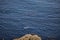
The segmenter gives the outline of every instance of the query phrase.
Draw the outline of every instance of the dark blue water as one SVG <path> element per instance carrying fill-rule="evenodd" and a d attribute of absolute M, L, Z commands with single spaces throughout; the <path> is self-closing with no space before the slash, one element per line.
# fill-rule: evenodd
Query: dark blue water
<path fill-rule="evenodd" d="M 41 35 L 43 40 L 47 40 L 49 36 L 50 37 L 54 37 L 57 39 L 55 40 L 60 40 L 60 0 L 0 0 L 0 40 L 2 40 L 3 37 L 5 40 L 12 40 L 13 38 L 20 37 L 25 34 L 32 33 L 36 34 Z"/>

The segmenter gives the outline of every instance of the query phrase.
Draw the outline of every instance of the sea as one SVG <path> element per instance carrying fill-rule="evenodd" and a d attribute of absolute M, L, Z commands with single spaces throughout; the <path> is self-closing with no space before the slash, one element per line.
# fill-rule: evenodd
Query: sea
<path fill-rule="evenodd" d="M 18 38 L 26 34 L 35 34 L 41 36 L 42 40 L 51 40 L 49 39 L 53 40 L 52 39 L 56 40 L 60 40 L 60 0 L 0 0 L 0 40 L 4 40 L 2 39 L 7 40 L 13 40 L 14 38 Z"/>

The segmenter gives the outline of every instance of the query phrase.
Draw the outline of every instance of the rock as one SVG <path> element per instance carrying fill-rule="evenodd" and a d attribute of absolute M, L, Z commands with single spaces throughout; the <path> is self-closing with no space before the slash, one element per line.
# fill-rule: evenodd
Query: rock
<path fill-rule="evenodd" d="M 40 38 L 38 35 L 34 35 L 29 39 L 34 40 L 41 40 L 41 36 Z"/>
<path fill-rule="evenodd" d="M 19 38 L 13 39 L 14 40 L 42 40 L 40 39 L 42 38 L 37 35 L 36 35 L 27 34 Z"/>

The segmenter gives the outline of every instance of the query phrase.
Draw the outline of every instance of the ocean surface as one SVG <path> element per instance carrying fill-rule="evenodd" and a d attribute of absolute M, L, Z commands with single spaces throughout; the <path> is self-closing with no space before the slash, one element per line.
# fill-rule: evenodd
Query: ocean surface
<path fill-rule="evenodd" d="M 55 39 L 56 40 L 60 40 L 60 0 L 0 0 L 0 40 L 2 40 L 4 37 L 4 40 L 11 40 L 17 37 L 20 37 L 26 34 L 36 34 L 41 36 L 42 38 L 42 40 L 46 40 L 51 37 L 54 37 Z"/>

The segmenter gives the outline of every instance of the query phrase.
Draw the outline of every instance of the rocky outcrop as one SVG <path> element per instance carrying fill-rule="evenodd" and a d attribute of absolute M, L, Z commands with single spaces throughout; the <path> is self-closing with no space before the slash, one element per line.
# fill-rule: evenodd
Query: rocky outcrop
<path fill-rule="evenodd" d="M 37 35 L 36 35 L 27 34 L 19 38 L 13 39 L 14 40 L 42 40 L 40 39 L 42 38 Z"/>

